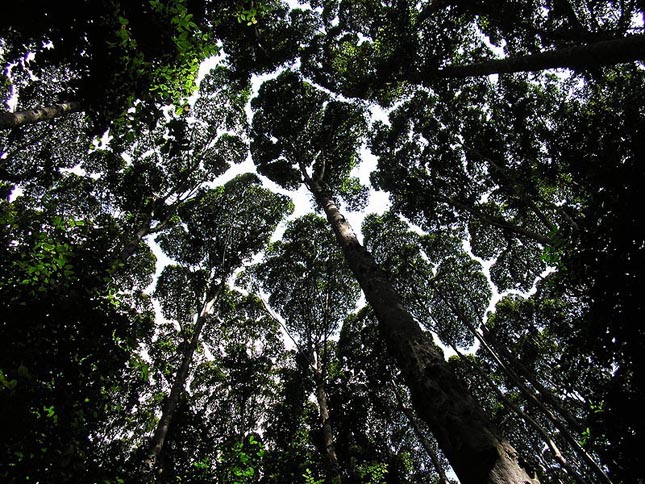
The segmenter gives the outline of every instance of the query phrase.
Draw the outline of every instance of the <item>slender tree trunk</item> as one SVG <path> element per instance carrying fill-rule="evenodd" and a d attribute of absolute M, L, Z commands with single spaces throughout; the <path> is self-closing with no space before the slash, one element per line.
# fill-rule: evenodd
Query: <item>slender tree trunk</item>
<path fill-rule="evenodd" d="M 584 426 L 572 416 L 570 412 L 564 408 L 559 400 L 550 391 L 535 378 L 532 371 L 527 368 L 516 358 L 509 352 L 504 349 L 495 340 L 490 340 L 485 330 L 483 334 L 475 333 L 475 335 L 495 360 L 506 372 L 514 381 L 519 381 L 521 376 L 538 392 L 539 396 L 555 410 L 575 431 L 580 432 L 584 430 Z M 502 361 L 502 357 L 508 364 Z"/>
<path fill-rule="evenodd" d="M 442 68 L 436 73 L 439 77 L 450 78 L 460 78 L 496 74 L 522 72 L 533 72 L 547 69 L 560 68 L 579 69 L 630 62 L 645 59 L 645 35 L 634 35 L 623 38 L 603 41 L 570 48 L 544 52 L 537 54 L 514 57 L 466 65 L 453 65 Z M 430 72 L 426 74 L 434 74 Z"/>
<path fill-rule="evenodd" d="M 583 430 L 583 426 L 568 412 L 548 389 L 539 383 L 530 370 L 523 365 L 506 350 L 488 336 L 486 330 L 482 334 L 465 315 L 462 311 L 447 298 L 440 289 L 430 283 L 439 296 L 448 306 L 470 332 L 481 344 L 505 374 L 515 383 L 522 393 L 548 416 L 553 414 L 523 382 L 522 377 L 536 389 L 541 399 L 550 404 L 556 411 L 573 429 L 579 432 Z M 518 374 L 517 370 L 521 370 L 523 375 Z M 504 356 L 506 361 L 503 360 L 500 354 Z"/>
<path fill-rule="evenodd" d="M 8 112 L 0 113 L 0 129 L 4 128 L 7 129 L 18 127 L 25 124 L 31 124 L 42 121 L 50 120 L 68 113 L 82 111 L 82 105 L 78 102 L 69 102 L 65 103 L 61 103 L 50 106 L 12 113 Z"/>
<path fill-rule="evenodd" d="M 393 391 L 397 400 L 400 409 L 407 419 L 414 433 L 423 446 L 426 453 L 432 462 L 439 477 L 439 484 L 449 484 L 445 471 L 439 460 L 437 453 L 436 445 L 429 440 L 425 434 L 420 428 L 413 411 L 404 405 L 403 401 L 396 388 L 396 383 L 393 383 Z"/>
<path fill-rule="evenodd" d="M 323 437 L 323 441 L 329 469 L 329 480 L 331 484 L 341 484 L 341 479 L 340 468 L 335 450 L 331 425 L 328 407 L 326 390 L 323 377 L 323 373 L 318 359 L 315 370 L 316 396 L 319 409 L 319 414 L 322 427 Z"/>
<path fill-rule="evenodd" d="M 377 265 L 373 257 L 359 242 L 350 226 L 340 212 L 332 199 L 313 180 L 308 180 L 309 187 L 325 213 L 348 263 L 378 319 L 380 329 L 388 345 L 388 350 L 398 365 L 410 390 L 414 407 L 421 418 L 427 423 L 462 484 L 515 484 L 536 482 L 519 466 L 517 453 L 509 443 L 500 438 L 493 425 L 473 398 L 449 368 L 441 351 L 421 329 L 407 310 L 403 308 L 400 298 L 387 278 Z"/>
<path fill-rule="evenodd" d="M 492 380 L 477 363 L 468 359 L 452 344 L 452 348 L 462 361 L 463 361 L 476 371 L 487 383 L 491 389 L 495 392 L 504 405 L 526 422 L 540 435 L 551 451 L 553 457 L 558 463 L 563 468 L 580 484 L 587 484 L 587 481 L 570 465 L 561 452 L 547 430 L 545 429 L 536 421 L 508 399 Z"/>
<path fill-rule="evenodd" d="M 193 356 L 198 344 L 200 335 L 206 321 L 206 310 L 210 303 L 218 298 L 223 288 L 223 282 L 216 289 L 212 297 L 208 298 L 198 316 L 194 327 L 192 336 L 184 350 L 181 363 L 175 375 L 175 378 L 169 394 L 164 404 L 161 417 L 154 433 L 152 439 L 145 463 L 145 470 L 152 472 L 155 468 L 158 459 L 163 447 L 172 419 L 180 398 L 185 389 L 185 385 L 188 377 Z"/>
<path fill-rule="evenodd" d="M 576 438 L 568 428 L 538 399 L 532 394 L 520 380 L 516 373 L 507 369 L 506 373 L 516 382 L 522 391 L 542 412 L 554 425 L 560 432 L 565 441 L 567 441 L 584 462 L 595 472 L 600 481 L 608 484 L 612 484 L 612 482 L 598 462 L 581 446 Z M 548 401 L 559 414 L 575 429 L 580 429 L 580 423 L 574 420 L 549 391 L 538 382 L 522 364 L 507 351 L 502 351 L 508 361 L 518 369 L 524 369 L 523 374 L 529 383 L 534 386 L 544 400 Z M 489 351 L 503 369 L 504 365 L 492 349 Z M 480 338 L 480 341 L 485 342 L 484 338 Z M 498 344 L 497 349 L 501 350 Z"/>
<path fill-rule="evenodd" d="M 433 464 L 439 476 L 439 484 L 449 484 L 445 471 L 438 458 L 436 446 L 432 444 L 419 427 L 415 417 L 409 408 L 402 406 L 402 410 L 409 422 L 413 430 Z"/>
<path fill-rule="evenodd" d="M 569 443 L 576 453 L 596 474 L 601 481 L 609 484 L 613 484 L 602 468 L 595 460 L 578 442 L 570 430 L 553 413 L 524 383 L 517 373 L 499 357 L 498 350 L 504 351 L 511 362 L 516 368 L 521 365 L 519 361 L 511 357 L 510 353 L 498 345 L 496 350 L 490 346 L 487 340 L 472 324 L 464 314 L 445 297 L 441 291 L 436 290 L 440 297 L 452 310 L 460 320 L 479 341 L 506 375 L 515 383 L 525 397 L 537 407 L 543 414 L 560 432 L 565 441 Z M 540 385 L 543 393 L 534 385 L 542 398 L 552 403 L 556 409 L 560 410 L 562 416 L 568 415 L 574 429 L 581 427 L 556 400 L 547 389 Z M 525 377 L 531 372 L 525 368 Z M 456 353 L 460 354 L 458 350 L 453 347 Z M 530 384 L 532 379 L 527 378 Z"/>

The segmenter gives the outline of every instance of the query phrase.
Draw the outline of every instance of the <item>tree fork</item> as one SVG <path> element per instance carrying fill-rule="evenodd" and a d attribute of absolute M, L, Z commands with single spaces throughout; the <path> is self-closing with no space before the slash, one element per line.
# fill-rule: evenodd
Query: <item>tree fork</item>
<path fill-rule="evenodd" d="M 608 40 L 570 48 L 550 51 L 529 55 L 505 58 L 467 65 L 450 65 L 433 72 L 429 71 L 425 74 L 433 74 L 443 78 L 459 78 L 518 72 L 532 72 L 557 68 L 579 69 L 624 63 L 645 59 L 645 35 L 633 35 L 624 38 Z"/>
<path fill-rule="evenodd" d="M 519 464 L 517 453 L 510 444 L 499 437 L 497 431 L 468 391 L 459 381 L 448 366 L 441 351 L 421 329 L 401 303 L 400 298 L 369 252 L 361 245 L 349 224 L 338 209 L 334 201 L 323 191 L 318 183 L 309 179 L 307 184 L 324 212 L 335 233 L 348 264 L 358 281 L 379 322 L 379 327 L 386 340 L 389 351 L 397 363 L 411 392 L 414 407 L 433 433 L 462 484 L 531 484 L 536 483 Z"/>
<path fill-rule="evenodd" d="M 50 120 L 68 113 L 79 112 L 83 110 L 81 103 L 77 102 L 67 102 L 65 103 L 60 103 L 50 106 L 42 107 L 13 113 L 9 112 L 0 113 L 0 129 L 9 129 L 18 127 L 27 124 L 33 124 L 42 121 Z"/>

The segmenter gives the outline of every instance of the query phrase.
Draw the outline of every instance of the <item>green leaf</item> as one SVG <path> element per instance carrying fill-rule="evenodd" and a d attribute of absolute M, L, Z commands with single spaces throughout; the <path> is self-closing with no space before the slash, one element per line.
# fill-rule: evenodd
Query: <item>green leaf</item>
<path fill-rule="evenodd" d="M 0 384 L 1 384 L 6 388 L 10 390 L 11 390 L 15 389 L 17 385 L 17 381 L 16 379 L 8 380 L 2 370 L 0 370 Z"/>

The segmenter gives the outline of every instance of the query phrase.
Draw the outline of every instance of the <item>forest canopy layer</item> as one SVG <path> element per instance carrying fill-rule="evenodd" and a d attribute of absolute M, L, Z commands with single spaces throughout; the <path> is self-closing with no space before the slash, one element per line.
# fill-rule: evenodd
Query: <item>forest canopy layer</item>
<path fill-rule="evenodd" d="M 461 0 L 111 0 L 52 2 L 25 0 L 0 5 L 0 342 L 0 478 L 1 482 L 69 483 L 378 484 L 645 483 L 641 449 L 645 448 L 645 374 L 642 282 L 645 265 L 645 223 L 639 201 L 645 191 L 645 42 L 643 1 L 505 0 L 465 2 Z"/>

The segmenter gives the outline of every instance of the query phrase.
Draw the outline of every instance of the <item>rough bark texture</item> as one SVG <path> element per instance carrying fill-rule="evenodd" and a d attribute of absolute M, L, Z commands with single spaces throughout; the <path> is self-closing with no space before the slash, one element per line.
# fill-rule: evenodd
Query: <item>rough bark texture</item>
<path fill-rule="evenodd" d="M 494 427 L 477 403 L 448 367 L 441 351 L 422 330 L 403 306 L 387 277 L 378 267 L 370 253 L 360 244 L 353 231 L 332 200 L 315 183 L 311 188 L 319 204 L 324 210 L 347 260 L 378 320 L 380 329 L 388 345 L 388 350 L 397 363 L 410 389 L 414 408 L 431 430 L 462 484 L 515 484 L 535 482 L 518 463 L 517 453 L 510 445 L 499 437 Z"/>
<path fill-rule="evenodd" d="M 635 35 L 624 38 L 609 40 L 571 48 L 544 52 L 536 54 L 489 61 L 476 64 L 448 66 L 438 71 L 439 77 L 452 78 L 460 78 L 496 74 L 520 72 L 533 72 L 547 69 L 560 68 L 580 69 L 599 66 L 616 64 L 645 59 L 645 35 Z"/>
<path fill-rule="evenodd" d="M 82 107 L 80 103 L 76 102 L 69 102 L 67 103 L 61 103 L 50 106 L 44 107 L 19 112 L 9 113 L 10 112 L 0 113 L 0 128 L 6 128 L 6 129 L 18 127 L 25 124 L 32 124 L 41 121 L 50 120 L 68 113 L 81 111 Z"/>

